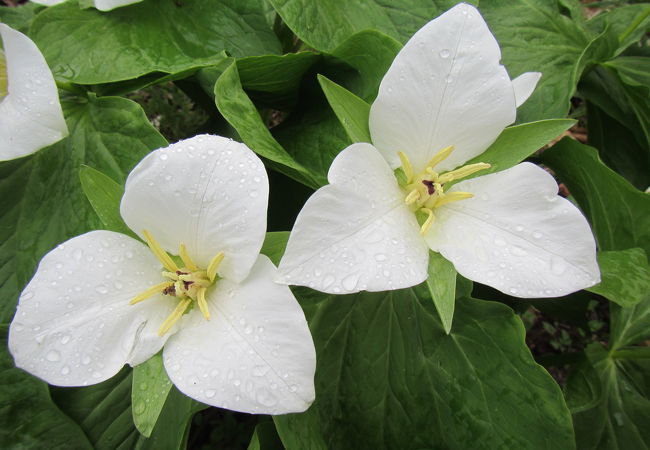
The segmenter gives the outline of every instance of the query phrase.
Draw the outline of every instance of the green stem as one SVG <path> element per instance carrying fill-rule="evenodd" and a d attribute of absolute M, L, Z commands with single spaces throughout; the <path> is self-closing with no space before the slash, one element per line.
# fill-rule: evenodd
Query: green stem
<path fill-rule="evenodd" d="M 624 42 L 647 17 L 650 16 L 650 6 L 645 11 L 638 16 L 623 33 L 619 38 L 619 42 Z"/>

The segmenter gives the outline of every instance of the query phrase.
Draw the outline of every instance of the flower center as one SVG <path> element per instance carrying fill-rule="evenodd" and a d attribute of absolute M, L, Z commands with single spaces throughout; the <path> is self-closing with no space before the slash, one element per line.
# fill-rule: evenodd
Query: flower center
<path fill-rule="evenodd" d="M 162 276 L 168 280 L 149 288 L 129 301 L 132 305 L 147 299 L 156 294 L 160 293 L 178 298 L 178 305 L 160 327 L 158 331 L 159 336 L 164 335 L 183 315 L 195 302 L 206 320 L 210 320 L 210 314 L 205 297 L 207 289 L 216 282 L 218 268 L 224 257 L 224 253 L 220 252 L 213 258 L 206 269 L 199 268 L 190 257 L 184 244 L 180 243 L 179 256 L 183 263 L 184 267 L 179 267 L 147 230 L 143 230 L 143 234 L 150 249 L 166 269 L 162 271 Z"/>
<path fill-rule="evenodd" d="M 3 50 L 0 45 L 0 101 L 2 101 L 8 92 L 8 79 L 5 54 Z"/>
<path fill-rule="evenodd" d="M 449 203 L 474 197 L 472 193 L 456 191 L 445 193 L 445 184 L 468 176 L 474 173 L 492 167 L 488 163 L 477 163 L 464 166 L 454 170 L 440 174 L 434 170 L 435 166 L 448 157 L 455 150 L 452 145 L 441 150 L 431 159 L 422 172 L 415 174 L 407 155 L 402 152 L 398 152 L 405 178 L 401 184 L 406 193 L 405 203 L 411 207 L 418 217 L 421 227 L 420 231 L 422 235 L 426 234 L 433 222 L 435 217 L 433 211 L 436 208 Z"/>

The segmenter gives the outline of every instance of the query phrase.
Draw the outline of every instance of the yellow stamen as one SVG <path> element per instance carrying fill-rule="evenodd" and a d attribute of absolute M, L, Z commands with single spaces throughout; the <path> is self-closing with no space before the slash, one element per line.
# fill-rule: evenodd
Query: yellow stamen
<path fill-rule="evenodd" d="M 175 272 L 179 270 L 177 266 L 168 254 L 164 251 L 160 245 L 147 230 L 143 230 L 143 234 L 148 245 L 151 250 L 154 254 L 167 270 L 171 272 Z"/>
<path fill-rule="evenodd" d="M 206 288 L 200 288 L 197 292 L 197 303 L 201 312 L 206 320 L 210 320 L 210 314 L 207 303 L 205 297 Z"/>
<path fill-rule="evenodd" d="M 163 291 L 174 284 L 173 282 L 164 282 L 153 286 L 149 288 L 143 292 L 139 294 L 130 301 L 130 304 L 133 305 L 138 303 L 149 298 L 154 295 Z"/>
<path fill-rule="evenodd" d="M 187 308 L 188 308 L 192 301 L 190 298 L 184 298 L 179 302 L 177 306 L 174 310 L 163 323 L 160 327 L 158 331 L 158 335 L 162 336 L 169 331 L 174 324 L 181 318 Z"/>
<path fill-rule="evenodd" d="M 207 276 L 212 283 L 216 277 L 218 268 L 220 264 L 224 258 L 224 252 L 220 252 L 212 259 L 207 268 Z"/>
<path fill-rule="evenodd" d="M 415 189 L 409 193 L 405 199 L 405 204 L 410 205 L 414 203 L 420 198 L 420 193 Z"/>
<path fill-rule="evenodd" d="M 491 167 L 491 165 L 487 163 L 477 163 L 464 166 L 452 171 L 445 173 L 439 177 L 439 182 L 442 184 L 455 180 L 461 179 L 479 171 L 487 169 Z"/>
<path fill-rule="evenodd" d="M 399 157 L 402 165 L 402 168 L 407 179 L 407 183 L 410 183 L 412 181 L 414 173 L 413 172 L 412 166 L 407 155 L 400 151 L 398 154 Z"/>
<path fill-rule="evenodd" d="M 434 155 L 427 165 L 428 168 L 432 168 L 434 167 L 449 156 L 453 151 L 455 147 L 453 145 L 444 148 Z"/>
<path fill-rule="evenodd" d="M 195 264 L 189 255 L 186 247 L 182 242 L 180 245 L 179 251 L 179 255 L 185 265 L 185 267 L 191 271 L 198 271 L 199 267 Z"/>
<path fill-rule="evenodd" d="M 433 222 L 435 217 L 432 210 L 428 208 L 421 208 L 420 210 L 428 214 L 428 216 L 424 223 L 422 225 L 420 230 L 420 234 L 423 235 L 427 233 L 431 226 Z"/>
<path fill-rule="evenodd" d="M 438 207 L 450 203 L 474 197 L 474 195 L 468 192 L 450 192 L 438 198 L 435 206 Z"/>

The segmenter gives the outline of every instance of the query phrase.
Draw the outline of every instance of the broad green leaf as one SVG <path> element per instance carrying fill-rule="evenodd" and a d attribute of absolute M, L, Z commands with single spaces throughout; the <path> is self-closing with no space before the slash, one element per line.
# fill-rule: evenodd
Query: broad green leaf
<path fill-rule="evenodd" d="M 619 360 L 611 358 L 606 350 L 598 343 L 592 343 L 586 351 L 593 367 L 585 370 L 594 370 L 600 377 L 602 397 L 595 407 L 574 414 L 573 419 L 579 449 L 650 449 L 650 429 L 647 425 L 650 418 L 650 401 L 647 396 L 650 391 L 650 360 Z"/>
<path fill-rule="evenodd" d="M 127 173 L 149 150 L 166 146 L 166 140 L 151 126 L 138 104 L 122 98 L 96 98 L 92 96 L 86 99 L 75 98 L 64 100 L 62 104 L 70 133 L 69 137 L 28 157 L 0 164 L 0 206 L 3 212 L 0 223 L 0 296 L 3 300 L 0 306 L 0 317 L 7 321 L 12 317 L 19 293 L 31 277 L 40 258 L 59 243 L 90 230 L 104 227 L 84 195 L 79 177 L 79 170 L 83 164 L 96 168 L 121 184 Z"/>
<path fill-rule="evenodd" d="M 444 258 L 440 253 L 429 251 L 428 277 L 426 283 L 430 294 L 443 326 L 445 333 L 449 334 L 451 330 L 455 306 L 456 296 L 456 272 L 452 263 Z"/>
<path fill-rule="evenodd" d="M 620 307 L 612 305 L 611 312 L 611 317 L 610 348 L 615 351 L 628 346 L 641 343 L 646 340 L 650 339 L 650 291 L 648 291 L 642 300 L 633 306 L 625 307 Z"/>
<path fill-rule="evenodd" d="M 295 103 L 302 79 L 306 72 L 322 58 L 318 53 L 306 52 L 292 53 L 280 56 L 274 55 L 254 56 L 237 59 L 237 68 L 242 85 L 253 100 L 277 109 L 288 110 Z"/>
<path fill-rule="evenodd" d="M 623 307 L 633 306 L 643 300 L 650 291 L 650 267 L 646 253 L 641 248 L 633 248 L 628 250 L 599 252 L 598 257 L 598 262 L 601 272 L 602 282 L 586 290 L 601 295 Z"/>
<path fill-rule="evenodd" d="M 106 175 L 99 171 L 88 166 L 83 165 L 79 171 L 79 175 L 83 192 L 102 222 L 105 229 L 122 233 L 136 237 L 124 222 L 120 214 L 120 203 L 125 188 Z"/>
<path fill-rule="evenodd" d="M 135 426 L 144 437 L 150 437 L 165 403 L 171 388 L 172 384 L 168 377 L 163 364 L 162 355 L 160 352 L 133 369 L 131 400 L 132 400 L 132 414 Z"/>
<path fill-rule="evenodd" d="M 565 396 L 568 406 L 573 414 L 578 413 L 592 409 L 599 404 L 603 396 L 600 375 L 586 358 L 579 362 L 569 375 L 566 382 L 565 391 Z"/>
<path fill-rule="evenodd" d="M 319 75 L 318 80 L 329 103 L 333 110 L 352 142 L 371 142 L 369 127 L 368 123 L 370 110 L 370 105 L 360 98 L 346 89 L 323 76 Z"/>
<path fill-rule="evenodd" d="M 646 142 L 650 145 L 650 74 L 646 71 L 650 70 L 650 57 L 620 57 L 604 64 L 607 68 L 612 69 L 616 72 L 622 82 L 622 87 L 627 101 L 637 118 L 643 132 Z"/>
<path fill-rule="evenodd" d="M 131 400 L 132 371 L 126 368 L 110 379 L 97 385 L 80 388 L 51 388 L 56 403 L 64 412 L 81 426 L 96 450 L 132 449 L 160 449 L 179 450 L 185 448 L 192 416 L 205 406 L 183 395 L 175 388 L 171 389 L 161 413 L 150 437 L 146 438 L 139 433 L 134 424 L 132 415 Z"/>
<path fill-rule="evenodd" d="M 0 22 L 4 23 L 13 28 L 25 34 L 27 33 L 33 20 L 39 12 L 46 8 L 38 4 L 29 2 L 25 4 L 14 7 L 0 7 Z"/>
<path fill-rule="evenodd" d="M 187 69 L 218 62 L 223 50 L 237 57 L 280 52 L 280 44 L 265 19 L 261 0 L 209 0 L 176 2 L 171 1 L 146 0 L 126 8 L 119 8 L 107 13 L 91 9 L 82 9 L 73 1 L 47 8 L 34 21 L 29 34 L 43 53 L 57 79 L 83 84 L 95 84 L 127 80 L 153 72 L 177 73 Z"/>
<path fill-rule="evenodd" d="M 590 222 L 601 251 L 616 250 L 624 250 L 635 247 L 641 248 L 650 255 L 650 196 L 639 191 L 601 162 L 595 149 L 581 144 L 568 138 L 565 138 L 541 155 L 542 162 L 552 168 L 557 174 L 559 179 L 567 185 L 571 193 Z"/>
<path fill-rule="evenodd" d="M 265 255 L 270 258 L 273 263 L 277 266 L 281 258 L 284 253 L 289 236 L 289 232 L 267 232 L 265 238 L 263 245 L 260 251 L 260 253 Z"/>
<path fill-rule="evenodd" d="M 360 82 L 357 91 L 364 100 L 371 101 L 375 98 L 381 81 L 402 46 L 399 42 L 387 35 L 374 30 L 365 30 L 351 36 L 332 51 L 331 55 L 343 61 L 356 70 L 360 76 Z"/>
<path fill-rule="evenodd" d="M 233 62 L 221 75 L 214 86 L 215 101 L 218 109 L 239 134 L 245 144 L 258 154 L 274 163 L 273 168 L 311 187 L 317 187 L 318 184 L 312 174 L 294 159 L 273 137 L 266 127 L 254 105 L 243 90 L 240 82 L 236 63 Z"/>
<path fill-rule="evenodd" d="M 627 127 L 610 115 L 610 109 L 605 110 L 588 101 L 587 106 L 587 121 L 589 125 L 588 141 L 589 145 L 597 149 L 602 160 L 609 167 L 625 178 L 638 189 L 645 190 L 650 184 L 650 147 L 640 145 L 629 127 L 639 123 L 634 116 L 631 121 L 626 122 Z M 635 130 L 639 131 L 642 127 L 636 125 Z M 642 138 L 641 143 L 646 140 Z M 613 95 L 610 89 L 609 94 Z"/>
<path fill-rule="evenodd" d="M 534 93 L 518 111 L 518 121 L 523 122 L 565 116 L 569 110 L 570 101 L 581 73 L 578 68 L 586 63 L 583 55 L 594 36 L 569 18 L 562 14 L 556 2 L 552 1 L 518 0 L 491 0 L 480 3 L 480 10 L 500 45 L 502 52 L 502 59 L 512 78 L 525 72 L 534 71 L 542 72 L 542 76 Z"/>
<path fill-rule="evenodd" d="M 50 398 L 47 384 L 29 375 L 22 370 L 15 367 L 12 358 L 7 349 L 7 325 L 0 325 L 0 447 L 6 449 L 30 449 L 37 450 L 45 448 L 56 450 L 72 449 L 89 450 L 93 448 L 81 428 L 57 408 Z"/>
<path fill-rule="evenodd" d="M 300 39 L 312 47 L 322 51 L 331 51 L 353 34 L 368 29 L 378 30 L 402 42 L 406 41 L 422 26 L 456 4 L 458 0 L 394 0 L 389 2 L 382 0 L 371 0 L 362 2 L 330 0 L 311 1 L 307 0 L 269 0 L 277 12 Z M 479 3 L 474 0 L 467 3 Z"/>
<path fill-rule="evenodd" d="M 318 181 L 319 185 L 327 184 L 327 173 L 333 160 L 339 152 L 352 143 L 346 133 L 343 127 L 327 102 L 320 87 L 316 85 L 317 92 L 309 96 L 305 95 L 293 114 L 277 127 L 273 128 L 273 135 L 277 140 L 291 155 L 311 172 Z"/>
<path fill-rule="evenodd" d="M 613 34 L 619 38 L 619 47 L 616 52 L 617 55 L 642 38 L 650 27 L 650 4 L 646 3 L 637 4 L 625 5 L 607 11 L 603 11 L 587 22 L 587 26 L 596 32 L 601 32 L 608 26 Z"/>
<path fill-rule="evenodd" d="M 492 164 L 490 168 L 479 172 L 473 176 L 481 176 L 491 173 L 501 171 L 516 165 L 559 136 L 574 124 L 575 120 L 563 119 L 550 119 L 513 126 L 506 128 L 486 151 L 467 162 L 466 165 L 481 162 Z"/>
<path fill-rule="evenodd" d="M 284 447 L 278 435 L 273 422 L 271 421 L 259 423 L 256 427 L 250 443 L 247 450 L 284 450 Z"/>
<path fill-rule="evenodd" d="M 280 437 L 287 449 L 332 448 L 376 449 L 391 448 L 415 449 L 432 448 L 458 449 L 477 448 L 573 449 L 573 432 L 568 410 L 558 386 L 543 368 L 536 364 L 524 342 L 524 328 L 519 318 L 507 307 L 501 304 L 465 298 L 457 299 L 453 331 L 446 334 L 427 295 L 419 296 L 416 292 L 427 287 L 419 286 L 415 289 L 341 296 L 332 296 L 305 289 L 293 289 L 307 315 L 317 350 L 316 401 L 306 413 L 274 417 Z"/>

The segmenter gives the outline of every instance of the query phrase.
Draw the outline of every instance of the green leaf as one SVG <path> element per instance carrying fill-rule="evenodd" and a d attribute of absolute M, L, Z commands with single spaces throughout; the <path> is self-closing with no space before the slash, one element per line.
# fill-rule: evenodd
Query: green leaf
<path fill-rule="evenodd" d="M 572 371 L 568 376 L 565 389 L 565 397 L 572 414 L 583 412 L 593 408 L 598 405 L 603 396 L 600 374 L 596 371 L 588 360 L 585 357 Z"/>
<path fill-rule="evenodd" d="M 494 448 L 573 449 L 573 432 L 568 410 L 558 386 L 543 368 L 535 363 L 524 341 L 525 332 L 521 321 L 510 309 L 502 304 L 463 298 L 457 300 L 453 331 L 447 336 L 423 285 L 414 289 L 340 296 L 330 296 L 306 289 L 293 289 L 307 315 L 317 351 L 316 401 L 306 413 L 274 417 L 279 435 L 288 449 L 331 448 L 375 449 L 382 448 L 443 448 L 447 449 Z M 424 295 L 417 294 L 418 289 L 424 289 Z"/>
<path fill-rule="evenodd" d="M 506 128 L 486 151 L 465 163 L 470 164 L 482 162 L 491 164 L 490 168 L 479 172 L 473 176 L 481 176 L 510 168 L 519 163 L 559 136 L 576 122 L 569 119 L 550 119 L 513 126 Z"/>
<path fill-rule="evenodd" d="M 226 119 L 237 131 L 245 144 L 259 155 L 271 161 L 275 169 L 306 185 L 317 188 L 319 184 L 309 171 L 296 161 L 273 137 L 262 121 L 260 116 L 254 105 L 243 90 L 239 77 L 236 63 L 234 61 L 219 77 L 214 87 L 216 106 Z"/>
<path fill-rule="evenodd" d="M 328 101 L 352 142 L 371 142 L 369 127 L 368 123 L 370 110 L 370 105 L 346 89 L 321 75 L 318 75 L 318 80 L 326 96 Z"/>
<path fill-rule="evenodd" d="M 623 307 L 633 306 L 643 300 L 650 291 L 650 267 L 646 253 L 641 248 L 633 248 L 628 250 L 599 252 L 598 257 L 598 262 L 601 272 L 602 282 L 586 290 L 601 295 Z"/>
<path fill-rule="evenodd" d="M 22 370 L 15 367 L 13 360 L 7 349 L 7 325 L 0 325 L 0 447 L 7 449 L 32 449 L 36 450 L 45 448 L 58 450 L 71 449 L 89 449 L 93 448 L 80 427 L 57 408 L 50 398 L 47 384 L 29 375 Z"/>
<path fill-rule="evenodd" d="M 120 204 L 124 189 L 122 186 L 106 175 L 99 171 L 88 166 L 83 165 L 79 171 L 79 175 L 83 192 L 102 222 L 105 229 L 129 235 L 135 238 L 135 235 L 124 222 L 120 214 Z"/>
<path fill-rule="evenodd" d="M 267 232 L 265 238 L 262 248 L 261 247 L 260 253 L 265 255 L 270 258 L 273 263 L 277 266 L 281 258 L 284 253 L 289 236 L 289 232 L 284 231 L 282 232 Z"/>
<path fill-rule="evenodd" d="M 591 29 L 597 32 L 603 31 L 607 25 L 612 33 L 619 38 L 619 47 L 615 53 L 618 55 L 631 45 L 637 42 L 643 37 L 650 26 L 650 4 L 640 4 L 624 5 L 607 11 L 603 11 L 587 22 L 587 26 Z"/>
<path fill-rule="evenodd" d="M 407 40 L 422 26 L 456 4 L 457 0 L 394 0 L 389 2 L 374 0 L 362 2 L 330 0 L 321 0 L 316 2 L 309 0 L 269 0 L 277 12 L 299 38 L 310 46 L 322 51 L 331 51 L 353 34 L 368 29 L 378 30 L 402 42 Z M 479 2 L 469 1 L 475 4 Z"/>
<path fill-rule="evenodd" d="M 280 56 L 274 55 L 254 56 L 237 59 L 237 67 L 242 86 L 246 89 L 253 100 L 258 101 L 276 109 L 288 110 L 294 105 L 301 81 L 306 72 L 322 58 L 318 53 L 306 52 L 292 53 Z"/>
<path fill-rule="evenodd" d="M 566 137 L 541 155 L 541 161 L 552 168 L 566 185 L 578 204 L 589 220 L 601 250 L 624 250 L 635 247 L 640 247 L 650 255 L 650 196 L 639 191 L 632 186 L 627 181 L 607 167 L 600 161 L 596 150 Z"/>
<path fill-rule="evenodd" d="M 122 184 L 126 175 L 137 162 L 152 149 L 167 146 L 166 141 L 149 123 L 140 107 L 134 102 L 121 98 L 96 98 L 91 96 L 87 99 L 70 99 L 61 101 L 70 133 L 68 138 L 31 156 L 0 164 L 0 206 L 3 212 L 0 222 L 0 295 L 3 301 L 0 307 L 0 316 L 7 322 L 13 315 L 18 295 L 32 275 L 42 255 L 65 240 L 93 229 L 103 228 L 101 222 L 84 195 L 79 177 L 79 168 L 85 164 L 96 168 Z"/>
<path fill-rule="evenodd" d="M 284 448 L 272 421 L 266 421 L 258 424 L 256 427 L 250 443 L 247 450 L 284 450 Z"/>
<path fill-rule="evenodd" d="M 650 430 L 647 426 L 650 415 L 650 401 L 647 396 L 650 386 L 650 360 L 616 360 L 609 357 L 608 352 L 599 343 L 593 343 L 586 350 L 593 368 L 584 369 L 596 372 L 600 378 L 602 396 L 595 407 L 574 414 L 573 419 L 578 447 L 582 449 L 650 449 Z M 569 384 L 568 389 L 574 388 Z M 592 376 L 585 373 L 585 377 Z"/>
<path fill-rule="evenodd" d="M 440 253 L 429 251 L 428 277 L 426 283 L 432 299 L 444 328 L 445 333 L 449 334 L 451 330 L 455 306 L 456 292 L 456 272 L 452 263 L 444 258 Z"/>
<path fill-rule="evenodd" d="M 581 73 L 580 67 L 584 67 L 587 61 L 583 55 L 593 38 L 593 34 L 588 32 L 569 18 L 562 14 L 557 2 L 550 2 L 527 0 L 492 0 L 480 3 L 480 10 L 500 45 L 502 52 L 502 60 L 512 78 L 525 72 L 534 71 L 542 72 L 542 76 L 533 95 L 517 110 L 518 122 L 529 122 L 535 120 L 565 116 L 569 110 L 570 101 Z M 593 47 L 590 53 L 595 51 Z"/>
<path fill-rule="evenodd" d="M 132 392 L 131 391 L 132 407 L 132 413 L 135 426 L 144 437 L 150 437 L 165 403 L 171 388 L 172 384 L 168 377 L 163 364 L 162 354 L 160 352 L 133 369 Z"/>
<path fill-rule="evenodd" d="M 589 125 L 588 141 L 591 146 L 597 149 L 604 163 L 625 178 L 638 189 L 645 190 L 650 184 L 650 147 L 643 147 L 635 137 L 635 132 L 627 127 L 634 127 L 638 122 L 635 117 L 624 124 L 615 119 L 611 114 L 611 109 L 604 110 L 593 103 L 587 102 L 587 121 Z M 610 84 L 609 95 L 613 96 L 612 88 Z M 637 125 L 635 129 L 638 133 L 641 127 Z M 641 138 L 641 142 L 645 142 L 645 138 Z"/>
<path fill-rule="evenodd" d="M 68 2 L 45 9 L 33 22 L 30 35 L 44 55 L 56 78 L 82 84 L 97 84 L 131 79 L 153 72 L 177 73 L 195 67 L 205 66 L 220 61 L 223 49 L 237 57 L 280 52 L 280 45 L 264 16 L 264 9 L 260 0 L 209 0 L 176 2 L 170 1 L 146 0 L 140 3 L 106 13 L 91 9 L 82 9 L 74 2 Z"/>
<path fill-rule="evenodd" d="M 9 26 L 25 34 L 26 34 L 33 20 L 39 12 L 45 9 L 45 6 L 30 2 L 25 4 L 14 7 L 0 7 L 0 22 L 4 23 Z"/>
<path fill-rule="evenodd" d="M 132 415 L 131 400 L 132 370 L 125 368 L 111 379 L 93 386 L 78 388 L 51 388 L 53 397 L 57 405 L 70 417 L 80 425 L 93 445 L 93 449 L 102 450 L 125 449 L 179 449 L 184 449 L 187 441 L 191 418 L 196 412 L 205 407 L 180 393 L 175 387 L 170 390 L 162 412 L 149 438 L 142 436 L 135 427 Z"/>
<path fill-rule="evenodd" d="M 374 100 L 381 81 L 402 46 L 398 41 L 380 32 L 373 30 L 364 30 L 351 36 L 332 51 L 331 55 L 353 67 L 361 75 L 358 90 L 363 99 L 370 101 Z"/>
<path fill-rule="evenodd" d="M 650 292 L 646 292 L 644 299 L 632 306 L 626 307 L 611 306 L 611 317 L 610 348 L 614 351 L 650 339 Z"/>

